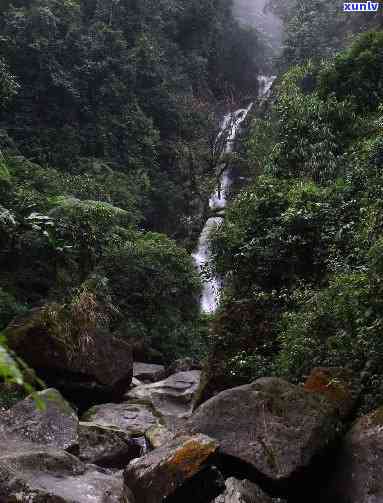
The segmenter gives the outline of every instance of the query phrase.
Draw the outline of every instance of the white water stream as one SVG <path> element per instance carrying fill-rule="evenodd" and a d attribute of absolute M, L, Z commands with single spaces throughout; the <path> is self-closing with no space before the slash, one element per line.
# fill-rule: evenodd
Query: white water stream
<path fill-rule="evenodd" d="M 232 152 L 235 139 L 242 123 L 253 106 L 253 102 L 246 108 L 237 110 L 233 113 L 227 114 L 222 121 L 217 139 L 217 144 L 224 134 L 225 143 L 224 152 L 228 153 Z M 199 238 L 198 245 L 193 257 L 198 268 L 201 273 L 210 260 L 211 256 L 209 244 L 210 234 L 222 223 L 223 217 L 217 216 L 208 219 L 203 229 Z M 219 303 L 222 284 L 220 279 L 216 277 L 208 280 L 204 280 L 200 304 L 202 313 L 213 313 L 217 308 Z M 219 185 L 211 196 L 209 202 L 210 209 L 215 210 L 223 210 L 226 206 L 227 198 L 231 184 L 230 173 L 224 169 Z M 259 88 L 259 98 L 266 97 L 270 90 L 275 77 L 258 76 Z"/>

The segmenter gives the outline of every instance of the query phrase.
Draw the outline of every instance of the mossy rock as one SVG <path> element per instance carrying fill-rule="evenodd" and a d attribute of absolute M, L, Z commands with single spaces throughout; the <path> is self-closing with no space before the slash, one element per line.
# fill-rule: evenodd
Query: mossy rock
<path fill-rule="evenodd" d="M 201 405 L 187 422 L 183 431 L 191 434 L 199 432 L 217 439 L 220 443 L 220 452 L 251 466 L 272 484 L 284 487 L 293 480 L 297 482 L 302 471 L 309 466 L 314 458 L 324 453 L 336 440 L 341 429 L 341 421 L 336 407 L 324 397 L 318 394 L 308 393 L 300 386 L 296 386 L 278 378 L 261 378 L 250 384 L 224 391 Z"/>
<path fill-rule="evenodd" d="M 54 313 L 60 312 L 60 305 L 47 305 L 42 308 L 34 309 L 25 315 L 17 318 L 10 323 L 4 332 L 8 346 L 28 365 L 35 370 L 41 378 L 51 386 L 60 390 L 82 409 L 89 407 L 93 403 L 119 399 L 131 383 L 133 371 L 133 365 L 131 348 L 127 343 L 111 335 L 107 330 L 96 328 L 91 335 L 84 336 L 80 344 L 79 340 L 80 334 L 69 331 L 63 339 L 59 325 L 51 321 L 55 319 Z"/>
<path fill-rule="evenodd" d="M 5 433 L 9 435 L 48 447 L 52 447 L 62 449 L 73 452 L 77 450 L 78 446 L 78 419 L 76 413 L 70 405 L 56 389 L 47 389 L 28 397 L 16 404 L 3 415 L 1 422 Z"/>

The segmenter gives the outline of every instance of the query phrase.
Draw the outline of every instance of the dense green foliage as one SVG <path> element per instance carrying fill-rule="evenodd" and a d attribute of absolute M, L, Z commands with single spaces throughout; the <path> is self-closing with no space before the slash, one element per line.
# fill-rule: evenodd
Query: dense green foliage
<path fill-rule="evenodd" d="M 281 19 L 284 25 L 284 40 L 282 54 L 279 59 L 279 66 L 286 70 L 292 65 L 304 63 L 309 58 L 319 60 L 324 57 L 329 57 L 347 45 L 355 34 L 371 29 L 382 28 L 382 17 L 380 12 L 364 14 L 350 14 L 343 11 L 343 2 L 330 2 L 326 0 L 267 0 L 267 7 Z"/>
<path fill-rule="evenodd" d="M 282 20 L 286 34 L 279 66 L 285 71 L 277 80 L 272 96 L 259 117 L 253 117 L 243 145 L 241 164 L 236 154 L 227 157 L 251 179 L 245 189 L 234 199 L 212 241 L 213 261 L 210 272 L 225 279 L 222 303 L 210 326 L 199 314 L 200 281 L 189 253 L 208 212 L 208 197 L 216 183 L 222 161 L 217 143 L 217 110 L 255 95 L 257 67 L 267 67 L 256 32 L 239 27 L 233 18 L 230 0 L 13 0 L 0 3 L 0 332 L 16 316 L 40 305 L 48 329 L 74 352 L 91 330 L 101 329 L 130 342 L 138 355 L 168 362 L 179 356 L 203 356 L 209 333 L 213 344 L 208 362 L 217 388 L 246 382 L 259 376 L 278 375 L 299 383 L 315 365 L 350 367 L 362 383 L 361 410 L 366 410 L 382 402 L 383 248 L 383 130 L 383 34 L 372 30 L 355 39 L 355 33 L 382 26 L 380 15 L 345 16 L 337 4 L 322 0 L 269 0 L 268 5 Z M 23 385 L 22 364 L 0 341 L 0 379 Z"/>
<path fill-rule="evenodd" d="M 234 382 L 245 382 L 258 376 L 273 373 L 297 382 L 301 382 L 314 366 L 341 366 L 350 368 L 360 377 L 363 388 L 361 408 L 367 410 L 382 403 L 382 357 L 381 328 L 383 321 L 382 290 L 382 189 L 383 134 L 382 129 L 382 68 L 383 40 L 381 31 L 363 34 L 349 49 L 331 61 L 313 62 L 292 69 L 279 80 L 272 106 L 264 116 L 254 119 L 247 140 L 248 163 L 253 170 L 253 184 L 238 196 L 227 213 L 224 223 L 213 237 L 214 270 L 226 278 L 225 299 L 215 323 L 216 342 L 215 352 L 224 362 L 219 371 L 226 373 L 225 385 Z"/>
<path fill-rule="evenodd" d="M 154 347 L 161 348 L 165 353 L 168 360 L 176 357 L 178 350 L 181 354 L 186 346 L 189 350 L 198 344 L 198 330 L 196 321 L 199 313 L 199 304 L 190 300 L 196 298 L 199 290 L 199 279 L 189 256 L 186 251 L 176 246 L 174 242 L 162 235 L 147 232 L 128 241 L 124 235 L 116 237 L 113 244 L 109 245 L 103 258 L 99 263 L 97 273 L 108 279 L 108 288 L 112 303 L 121 315 L 116 318 L 117 330 L 121 336 L 127 335 L 133 338 L 144 340 Z"/>
<path fill-rule="evenodd" d="M 7 172 L 10 180 L 6 182 L 8 188 L 4 198 L 11 210 L 1 207 L 2 245 L 0 254 L 1 264 L 1 323 L 3 327 L 16 315 L 25 311 L 28 306 L 53 301 L 69 305 L 81 289 L 85 288 L 98 298 L 101 306 L 109 306 L 104 310 L 112 312 L 109 329 L 128 339 L 142 338 L 159 349 L 165 349 L 176 339 L 178 332 L 198 319 L 198 301 L 199 283 L 191 257 L 186 251 L 164 235 L 137 231 L 137 208 L 123 209 L 103 201 L 79 199 L 69 194 L 71 183 L 65 184 L 59 176 L 51 178 L 52 172 L 29 163 L 23 158 L 6 158 Z M 23 170 L 27 166 L 29 175 L 36 174 L 32 181 L 24 178 Z M 35 190 L 40 183 L 47 192 Z M 62 191 L 66 195 L 53 195 Z M 177 353 L 176 344 L 172 350 Z M 96 180 L 90 180 L 91 186 Z"/>
<path fill-rule="evenodd" d="M 65 327 L 71 325 L 79 340 L 77 321 L 100 323 L 112 334 L 133 341 L 136 346 L 148 348 L 165 361 L 194 352 L 200 353 L 205 326 L 200 321 L 198 305 L 200 282 L 189 254 L 206 215 L 208 196 L 217 181 L 218 157 L 212 146 L 218 124 L 215 109 L 228 99 L 241 99 L 256 92 L 258 38 L 254 31 L 242 29 L 233 19 L 230 0 L 11 0 L 0 5 L 0 331 L 15 317 L 36 306 L 45 306 L 57 336 L 66 338 L 69 332 Z M 0 376 L 21 383 L 12 355 L 0 347 Z"/>
<path fill-rule="evenodd" d="M 122 178 L 137 198 L 147 226 L 185 240 L 194 229 L 190 222 L 200 214 L 214 178 L 214 168 L 209 161 L 210 151 L 209 139 L 215 129 L 216 122 L 212 111 L 215 98 L 223 98 L 233 91 L 237 95 L 256 92 L 254 85 L 256 74 L 255 55 L 259 45 L 255 33 L 240 29 L 233 19 L 230 0 L 183 1 L 89 0 L 60 1 L 52 0 L 13 1 L 0 11 L 0 43 L 2 86 L 10 94 L 14 93 L 13 73 L 19 86 L 17 94 L 0 120 L 0 127 L 5 128 L 25 156 L 34 162 L 55 167 L 58 171 L 80 176 L 93 175 L 94 159 L 108 171 L 112 186 L 118 187 Z M 113 205 L 124 203 L 109 193 Z"/>

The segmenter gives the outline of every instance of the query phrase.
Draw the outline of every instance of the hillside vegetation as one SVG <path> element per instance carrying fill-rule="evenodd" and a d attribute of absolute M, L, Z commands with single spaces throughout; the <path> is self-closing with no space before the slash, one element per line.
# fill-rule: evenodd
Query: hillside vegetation
<path fill-rule="evenodd" d="M 64 319 L 73 315 L 74 308 L 88 312 L 96 330 L 98 323 L 120 337 L 155 346 L 166 360 L 189 351 L 197 344 L 199 329 L 199 280 L 189 253 L 204 222 L 209 194 L 216 183 L 217 163 L 212 144 L 217 132 L 217 110 L 256 92 L 257 59 L 262 58 L 256 33 L 239 27 L 233 17 L 230 1 L 116 0 L 12 0 L 0 4 L 0 332 L 14 316 L 26 313 L 32 307 L 45 307 L 50 312 L 66 312 Z"/>
<path fill-rule="evenodd" d="M 0 4 L 0 445 L 0 503 L 58 503 L 369 503 L 383 501 L 383 337 L 383 11 L 344 14 L 341 3 L 324 0 L 3 0 Z"/>
<path fill-rule="evenodd" d="M 213 271 L 226 277 L 225 300 L 215 322 L 215 342 L 209 365 L 206 396 L 230 385 L 248 382 L 260 376 L 275 375 L 300 383 L 314 366 L 343 367 L 352 369 L 362 383 L 361 410 L 368 410 L 383 403 L 381 367 L 383 310 L 382 301 L 382 236 L 383 84 L 383 33 L 371 31 L 357 37 L 349 48 L 326 60 L 312 59 L 291 68 L 276 83 L 270 105 L 264 114 L 253 119 L 246 141 L 246 153 L 251 182 L 249 187 L 240 193 L 228 211 L 224 223 L 213 238 L 214 260 Z"/>

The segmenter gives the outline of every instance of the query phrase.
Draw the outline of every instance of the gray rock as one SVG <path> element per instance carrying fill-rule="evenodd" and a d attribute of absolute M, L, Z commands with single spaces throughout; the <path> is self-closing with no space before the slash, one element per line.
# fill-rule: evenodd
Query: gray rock
<path fill-rule="evenodd" d="M 163 365 L 143 363 L 139 362 L 133 362 L 133 377 L 143 382 L 153 382 L 161 380 L 165 377 L 165 368 Z"/>
<path fill-rule="evenodd" d="M 190 479 L 200 472 L 218 448 L 218 443 L 214 440 L 203 435 L 179 436 L 167 444 L 153 451 L 141 458 L 133 460 L 124 471 L 124 479 L 126 486 L 130 488 L 136 499 L 137 503 L 162 503 L 163 499 L 175 492 L 184 482 Z"/>
<path fill-rule="evenodd" d="M 42 475 L 39 481 L 40 485 L 48 492 L 49 497 L 56 496 L 63 498 L 63 502 L 74 503 L 130 503 L 124 495 L 123 481 L 113 474 L 105 473 L 95 470 L 90 470 L 81 475 L 62 479 L 61 477 Z M 52 502 L 56 502 L 56 499 L 52 498 Z M 44 501 L 50 501 L 49 499 Z"/>
<path fill-rule="evenodd" d="M 322 451 L 333 441 L 340 424 L 336 408 L 324 396 L 306 392 L 302 387 L 292 385 L 280 379 L 274 378 L 262 378 L 251 384 L 224 391 L 204 403 L 193 415 L 186 424 L 185 431 L 192 433 L 199 432 L 216 438 L 220 443 L 220 452 L 248 463 L 265 476 L 275 482 L 288 480 L 290 477 L 309 465 L 314 456 Z"/>
<path fill-rule="evenodd" d="M 81 422 L 79 426 L 79 442 L 80 446 L 79 457 L 82 461 L 100 466 L 112 468 L 123 468 L 133 459 L 142 455 L 143 451 L 142 447 L 136 439 L 132 438 L 127 438 L 126 433 L 116 428 L 104 426 L 95 423 Z"/>
<path fill-rule="evenodd" d="M 128 498 L 123 496 L 123 483 L 121 478 L 105 471 L 98 470 L 94 467 L 88 468 L 75 457 L 61 450 L 47 448 L 14 439 L 1 435 L 0 440 L 1 445 L 0 458 L 0 502 L 5 503 L 13 503 L 18 501 L 28 503 L 129 503 Z"/>
<path fill-rule="evenodd" d="M 103 426 L 116 428 L 124 432 L 127 438 L 135 436 L 144 436 L 146 431 L 151 427 L 159 425 L 160 421 L 149 404 L 141 403 L 129 403 L 125 402 L 120 404 L 105 404 L 93 407 L 83 415 L 82 420 L 86 422 L 91 422 Z"/>
<path fill-rule="evenodd" d="M 2 416 L 1 420 L 5 431 L 10 435 L 41 444 L 48 447 L 54 447 L 70 451 L 75 450 L 78 446 L 78 419 L 76 413 L 58 391 L 54 389 L 46 389 L 19 402 L 6 412 Z"/>
<path fill-rule="evenodd" d="M 131 384 L 131 387 L 134 387 L 139 386 L 143 384 L 145 384 L 137 379 L 138 378 L 133 377 Z"/>
<path fill-rule="evenodd" d="M 258 486 L 247 480 L 239 480 L 232 477 L 225 481 L 226 489 L 224 493 L 216 498 L 213 503 L 282 503 L 282 500 L 278 499 L 274 499 L 261 490 Z"/>
<path fill-rule="evenodd" d="M 193 398 L 198 388 L 201 372 L 199 371 L 188 371 L 175 374 L 162 381 L 150 384 L 139 386 L 134 388 L 127 393 L 126 398 L 132 400 L 142 400 L 150 403 L 162 418 L 167 428 L 172 430 L 181 425 L 183 421 L 191 415 Z"/>
<path fill-rule="evenodd" d="M 324 503 L 332 502 L 341 503 L 381 503 L 383 499 L 383 480 L 382 476 L 383 454 L 383 407 L 358 420 L 343 440 L 334 466 L 331 471 L 331 480 L 320 501 Z"/>

